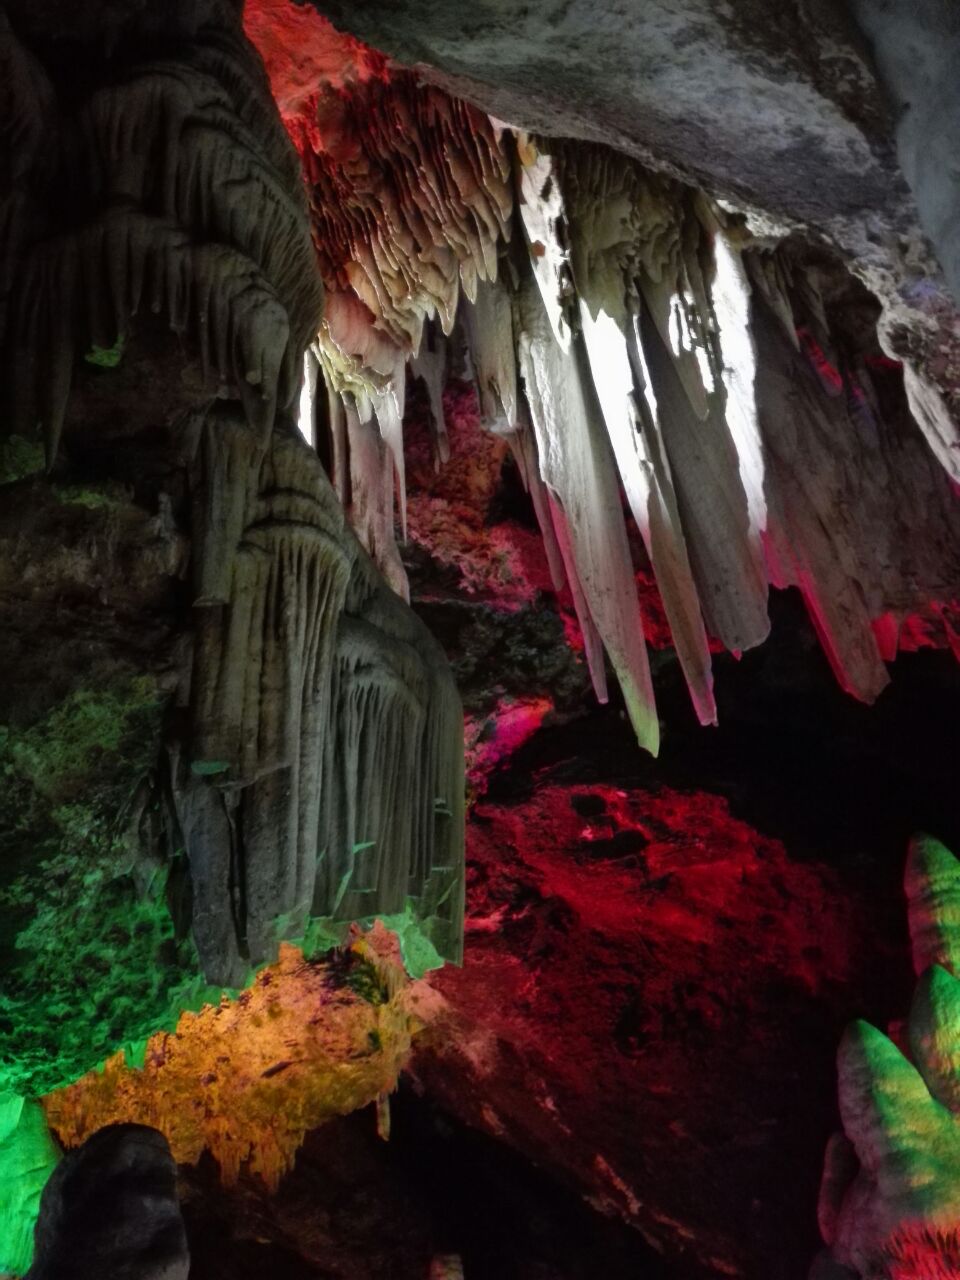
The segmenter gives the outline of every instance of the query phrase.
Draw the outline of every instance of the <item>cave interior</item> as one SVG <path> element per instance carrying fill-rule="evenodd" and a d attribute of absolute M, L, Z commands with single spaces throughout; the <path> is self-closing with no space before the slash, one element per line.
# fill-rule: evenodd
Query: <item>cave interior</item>
<path fill-rule="evenodd" d="M 943 1280 L 960 1277 L 960 178 L 960 11 L 951 0 L 362 0 L 0 0 L 0 885 L 0 1280 Z"/>

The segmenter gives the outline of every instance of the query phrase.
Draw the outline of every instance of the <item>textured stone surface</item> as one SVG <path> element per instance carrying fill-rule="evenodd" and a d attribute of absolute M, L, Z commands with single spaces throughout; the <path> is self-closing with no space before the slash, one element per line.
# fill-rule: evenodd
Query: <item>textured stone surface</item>
<path fill-rule="evenodd" d="M 277 1196 L 267 1195 L 258 1180 L 246 1178 L 229 1190 L 219 1185 L 212 1162 L 181 1172 L 181 1194 L 191 1252 L 191 1280 L 381 1280 L 505 1280 L 638 1280 L 663 1280 L 665 1274 L 634 1232 L 619 1222 L 607 1220 L 520 1155 L 492 1139 L 470 1131 L 406 1087 L 392 1100 L 393 1122 L 389 1144 L 378 1138 L 372 1108 L 337 1119 L 311 1134 Z M 442 1259 L 460 1261 L 463 1271 L 441 1269 Z"/>
<path fill-rule="evenodd" d="M 481 0 L 467 9 L 454 0 L 362 0 L 352 3 L 321 0 L 316 6 L 337 24 L 407 64 L 414 64 L 478 101 L 499 118 L 551 135 L 588 137 L 633 154 L 652 155 L 673 164 L 702 185 L 717 185 L 774 213 L 824 226 L 847 224 L 861 236 L 872 213 L 885 209 L 905 217 L 903 182 L 891 184 L 892 154 L 882 98 L 853 40 L 852 27 L 837 4 L 784 5 L 774 15 L 761 0 L 655 0 L 645 4 L 539 1 L 521 6 L 499 0 Z M 806 181 L 815 170 L 819 182 Z"/>
<path fill-rule="evenodd" d="M 43 1100 L 50 1124 L 65 1147 L 77 1147 L 101 1126 L 122 1121 L 149 1123 L 165 1135 L 179 1164 L 196 1163 L 206 1149 L 217 1161 L 224 1184 L 234 1185 L 243 1168 L 275 1191 L 308 1131 L 392 1092 L 418 1027 L 417 988 L 406 979 L 395 940 L 381 926 L 349 948 L 310 964 L 296 947 L 283 946 L 277 963 L 264 969 L 240 997 L 182 1015 L 175 1031 L 152 1036 L 139 1063 L 126 1062 L 120 1053 L 73 1085 Z"/>
<path fill-rule="evenodd" d="M 485 792 L 469 822 L 466 967 L 430 978 L 449 1003 L 437 1044 L 422 1039 L 413 1067 L 426 1095 L 484 1134 L 511 1146 L 604 1209 L 649 1234 L 663 1250 L 664 1274 L 689 1280 L 724 1275 L 800 1280 L 817 1248 L 815 1219 L 822 1150 L 831 1122 L 836 1037 L 846 1019 L 866 1011 L 882 1023 L 908 998 L 910 978 L 899 892 L 901 849 L 913 821 L 955 831 L 953 743 L 960 675 L 949 654 L 906 655 L 898 662 L 892 685 L 873 708 L 850 700 L 835 686 L 795 593 L 771 592 L 772 640 L 739 661 L 716 657 L 719 728 L 705 733 L 690 716 L 675 654 L 651 654 L 665 730 L 660 760 L 644 760 L 616 706 L 589 715 L 589 690 L 566 702 L 567 723 L 549 706 L 554 684 L 531 673 L 509 692 L 477 683 L 471 631 L 448 625 L 464 607 L 464 580 L 419 562 L 411 578 L 416 606 L 431 620 L 462 677 L 466 704 L 483 708 Z M 505 491 L 469 544 L 479 565 L 493 537 L 515 547 L 517 529 L 499 517 L 519 506 Z M 488 597 L 505 638 L 503 617 L 517 583 Z M 523 683 L 547 694 L 546 717 L 523 703 Z M 541 612 L 557 607 L 541 565 Z M 451 466 L 460 459 L 460 431 L 451 434 Z M 424 549 L 437 550 L 429 530 L 419 530 Z M 558 1263 L 549 1280 L 567 1275 Z"/>
<path fill-rule="evenodd" d="M 63 1160 L 44 1189 L 37 1227 L 35 1260 L 26 1280 L 100 1280 L 107 1276 L 120 1280 L 187 1280 L 190 1258 L 176 1188 L 176 1168 L 165 1139 L 155 1130 L 139 1125 L 116 1125 L 103 1129 Z"/>
<path fill-rule="evenodd" d="M 956 218 L 960 195 L 960 173 L 957 166 L 957 136 L 960 125 L 960 88 L 955 72 L 960 58 L 960 10 L 947 0 L 852 0 L 852 9 L 871 42 L 880 74 L 898 110 L 897 141 L 901 166 L 912 187 L 925 226 L 937 250 L 955 299 L 960 299 L 960 219 Z"/>
<path fill-rule="evenodd" d="M 8 1093 L 0 1093 L 0 1275 L 20 1275 L 28 1269 L 33 1259 L 35 1226 L 43 1190 L 61 1155 L 59 1148 L 50 1133 L 40 1104 Z"/>
<path fill-rule="evenodd" d="M 801 1274 L 814 1247 L 811 1216 L 831 1082 L 831 1040 L 867 976 L 868 916 L 840 878 L 823 867 L 791 861 L 780 844 L 757 835 L 714 795 L 603 786 L 541 785 L 523 802 L 478 805 L 470 831 L 467 956 L 464 970 L 440 973 L 432 981 L 447 1004 L 415 1056 L 412 1071 L 431 1096 L 473 1126 L 502 1139 L 580 1190 L 597 1207 L 630 1223 L 684 1276 L 755 1276 L 791 1280 Z"/>
<path fill-rule="evenodd" d="M 461 707 L 441 655 L 420 623 L 386 587 L 348 529 L 318 457 L 299 438 L 287 413 L 298 390 L 304 349 L 318 327 L 323 294 L 296 154 L 283 130 L 262 64 L 241 30 L 239 6 L 215 0 L 166 5 L 162 21 L 138 4 L 92 5 L 59 26 L 47 6 L 0 8 L 0 87 L 4 112 L 0 196 L 4 257 L 0 274 L 0 545 L 1 654 L 8 670 L 0 700 L 0 958 L 0 1080 L 23 1094 L 56 1088 L 203 1003 L 205 981 L 240 987 L 284 938 L 304 938 L 310 916 L 351 919 L 390 913 L 412 968 L 441 962 L 432 945 L 414 939 L 420 888 L 428 883 L 438 951 L 459 954 L 462 821 Z M 311 924 L 310 952 L 337 939 Z"/>
<path fill-rule="evenodd" d="M 883 329 L 888 346 L 911 358 L 926 388 L 934 388 L 932 412 L 948 435 L 949 460 L 957 467 L 957 430 L 942 423 L 944 394 L 956 417 L 960 384 L 960 338 L 956 310 L 923 235 L 914 200 L 897 161 L 893 111 L 874 75 L 867 44 L 842 5 L 822 0 L 771 6 L 760 0 L 661 0 L 640 4 L 578 0 L 540 0 L 522 6 L 491 0 L 464 7 L 456 0 L 312 0 L 332 21 L 501 119 L 544 134 L 594 139 L 664 168 L 741 207 L 759 210 L 781 226 L 798 227 L 828 238 L 866 279 L 888 307 Z M 954 20 L 930 3 L 918 18 L 925 53 L 943 48 L 938 33 Z M 948 267 L 954 252 L 940 234 L 940 204 L 926 230 L 943 244 Z M 950 138 L 948 105 L 932 136 Z M 936 201 L 920 186 L 924 209 Z M 891 6 L 913 16 L 914 5 Z"/>
<path fill-rule="evenodd" d="M 394 472 L 405 522 L 402 416 L 406 374 L 400 337 L 412 348 L 410 371 L 429 380 L 437 467 L 447 466 L 452 446 L 443 420 L 442 381 L 461 342 L 468 348 L 485 427 L 509 442 L 530 490 L 553 579 L 570 585 L 591 677 L 600 702 L 609 696 L 604 651 L 614 669 L 640 742 L 655 753 L 659 732 L 617 488 L 621 482 L 655 574 L 700 721 L 716 722 L 709 638 L 737 653 L 758 645 L 768 633 L 767 584 L 800 586 L 838 681 L 854 696 L 872 702 L 885 687 L 905 614 L 937 611 L 960 595 L 956 503 L 942 468 L 955 469 L 950 420 L 933 387 L 884 353 L 890 318 L 836 256 L 798 236 L 775 247 L 741 218 L 610 148 L 488 129 L 477 113 L 391 65 L 380 78 L 345 88 L 322 79 L 314 97 L 286 121 L 304 157 L 329 305 L 317 349 L 328 392 L 311 423 L 354 527 L 398 590 L 407 588 L 393 545 Z M 330 30 L 318 16 L 311 36 L 301 10 L 270 8 L 271 17 L 304 29 L 304 59 L 326 48 Z M 302 59 L 283 62 L 267 44 L 275 93 L 285 103 Z M 515 201 L 504 179 L 512 161 Z M 450 331 L 462 277 L 457 329 Z"/>
<path fill-rule="evenodd" d="M 957 978 L 956 924 L 960 887 L 960 864 L 940 842 L 928 836 L 912 840 L 905 875 L 915 967 L 919 977 L 907 1023 L 890 1026 L 888 1036 L 869 1023 L 859 1020 L 847 1028 L 838 1051 L 839 1102 L 843 1131 L 834 1135 L 826 1151 L 819 1206 L 820 1231 L 828 1248 L 818 1265 L 845 1267 L 850 1275 L 878 1280 L 948 1280 L 960 1269 L 960 984 Z"/>

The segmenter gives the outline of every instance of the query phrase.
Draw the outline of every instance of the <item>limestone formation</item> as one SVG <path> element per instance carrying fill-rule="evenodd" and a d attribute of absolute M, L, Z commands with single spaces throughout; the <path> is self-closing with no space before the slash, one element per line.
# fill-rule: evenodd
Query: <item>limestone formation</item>
<path fill-rule="evenodd" d="M 0 1172 L 18 1178 L 17 1195 L 0 1185 L 0 1263 L 24 1270 L 26 1226 L 59 1155 L 32 1099 L 39 1095 L 70 1152 L 46 1185 L 31 1280 L 109 1275 L 182 1280 L 189 1268 L 172 1164 L 212 1150 L 230 1183 L 256 1172 L 275 1189 L 312 1125 L 372 1101 L 379 1136 L 418 1021 L 407 979 L 463 956 L 465 841 L 462 705 L 442 647 L 409 607 L 410 584 L 453 566 L 494 597 L 516 564 L 482 525 L 510 505 L 532 570 L 511 585 L 517 627 L 491 622 L 476 674 L 490 699 L 471 727 L 488 772 L 523 741 L 535 791 L 544 730 L 577 713 L 586 669 L 602 702 L 617 679 L 635 739 L 655 755 L 674 686 L 670 655 L 649 659 L 645 630 L 673 648 L 699 724 L 718 723 L 712 654 L 757 649 L 770 631 L 771 589 L 796 589 L 840 687 L 865 704 L 880 698 L 903 640 L 960 648 L 950 617 L 960 598 L 960 328 L 946 282 L 957 278 L 954 61 L 959 25 L 946 0 L 658 1 L 478 0 L 166 0 L 0 1 L 0 947 Z M 780 1219 L 724 1187 L 733 1151 L 760 1184 L 776 1150 L 792 1026 L 820 1005 L 833 1017 L 864 957 L 847 916 L 823 876 L 732 823 L 724 803 L 695 802 L 654 775 L 641 791 L 592 783 L 576 796 L 554 787 L 478 841 L 476 935 L 518 943 L 503 965 L 464 970 L 484 1023 L 441 1019 L 435 1036 L 458 1036 L 471 1124 L 502 1132 L 691 1266 L 747 1274 L 747 1220 L 779 1244 Z M 841 1120 L 824 1165 L 819 1275 L 895 1280 L 960 1271 L 960 863 L 929 839 L 913 847 L 906 880 L 918 989 L 905 1033 L 855 1023 L 839 1051 Z M 487 486 L 463 547 L 442 560 L 406 543 L 433 495 L 407 506 L 406 475 L 457 467 L 456 442 L 467 438 L 479 454 L 457 474 Z M 726 1001 L 700 977 L 741 954 L 746 935 L 775 957 Z M 687 1178 L 662 1178 L 657 1152 L 698 1150 L 705 1214 L 686 1212 Z M 440 1233 L 428 1246 L 436 1275 L 470 1273 L 470 1251 Z M 588 1076 L 607 1046 L 620 1057 L 592 1123 Z M 567 662 L 564 700 L 540 684 L 545 650 Z M 331 29 L 318 8 L 383 41 L 383 54 Z M 637 1133 L 614 1134 L 638 1079 Z M 172 1139 L 138 1127 L 93 1131 L 103 1122 L 148 1117 Z M 456 421 L 472 381 L 478 406 L 468 433 Z M 491 1072 L 507 1085 L 506 1107 L 486 1105 Z M 409 448 L 403 437 L 418 404 L 429 421 Z M 363 950 L 390 931 L 388 966 Z M 579 723 L 560 744 L 577 772 Z M 745 1098 L 716 1125 L 712 1102 Z M 243 24 L 270 58 L 271 86 Z M 685 807 L 691 826 L 661 839 Z M 562 1013 L 597 1006 L 578 1028 Z"/>
<path fill-rule="evenodd" d="M 464 760 L 459 700 L 440 648 L 376 571 L 349 528 L 319 458 L 292 426 L 307 350 L 318 338 L 323 290 L 299 166 L 235 4 L 182 2 L 155 13 L 137 6 L 91 7 L 46 43 L 42 13 L 11 2 L 0 32 L 5 102 L 0 207 L 4 257 L 0 296 L 5 412 L 0 524 L 4 656 L 15 672 L 3 699 L 0 761 L 6 785 L 0 806 L 3 979 L 0 988 L 0 1085 L 28 1095 L 62 1085 L 230 987 L 242 987 L 285 939 L 299 939 L 309 954 L 340 941 L 351 919 L 389 918 L 418 969 L 461 956 Z M 89 60 L 81 81 L 66 75 L 64 50 Z M 28 540 L 37 563 L 25 569 Z"/>
<path fill-rule="evenodd" d="M 954 73 L 960 53 L 960 16 L 949 0 L 921 0 L 920 4 L 897 0 L 851 0 L 852 11 L 871 43 L 879 73 L 898 111 L 897 144 L 900 163 L 915 195 L 922 220 L 934 244 L 955 299 L 960 299 L 960 229 L 956 216 L 960 187 L 955 161 L 955 138 L 960 119 L 960 94 Z"/>
<path fill-rule="evenodd" d="M 390 582 L 403 595 L 408 589 L 393 534 L 394 473 L 405 535 L 405 491 L 402 423 L 404 413 L 406 363 L 419 360 L 426 325 L 436 319 L 444 336 L 452 332 L 461 293 L 476 299 L 479 282 L 496 280 L 498 240 L 509 234 L 512 203 L 509 160 L 489 119 L 463 102 L 418 86 L 411 75 L 369 80 L 347 96 L 329 90 L 311 102 L 312 116 L 290 122 L 300 142 L 327 302 L 315 349 L 329 390 L 345 398 L 353 527 Z M 366 428 L 374 422 L 387 451 L 381 449 Z M 430 371 L 436 397 L 438 369 Z"/>
<path fill-rule="evenodd" d="M 840 1105 L 844 1134 L 835 1136 L 828 1151 L 821 1193 L 820 1226 L 829 1254 L 815 1265 L 813 1275 L 829 1276 L 829 1264 L 836 1264 L 839 1274 L 883 1280 L 903 1280 L 914 1275 L 935 1278 L 955 1276 L 960 1259 L 960 986 L 949 941 L 960 883 L 960 863 L 938 841 L 923 836 L 912 843 L 906 873 L 915 964 L 920 975 L 907 1025 L 906 1043 L 890 1039 L 865 1021 L 852 1024 L 845 1036 L 838 1054 Z"/>
<path fill-rule="evenodd" d="M 535 0 L 519 8 L 488 0 L 466 7 L 455 0 L 311 0 L 335 24 L 502 121 L 545 137 L 582 139 L 611 147 L 737 208 L 755 211 L 778 236 L 791 231 L 828 245 L 882 300 L 881 339 L 888 354 L 902 360 L 913 413 L 944 466 L 957 475 L 960 347 L 957 306 L 926 240 L 932 238 L 948 278 L 956 279 L 956 193 L 951 148 L 956 126 L 956 7 L 948 0 L 818 0 L 772 9 L 762 0 L 654 0 L 633 6 L 582 0 Z"/>
<path fill-rule="evenodd" d="M 452 145 L 476 159 L 473 174 L 513 172 L 512 235 L 510 192 L 496 186 L 496 217 L 476 218 L 481 238 L 467 249 L 454 230 L 464 219 L 432 166 L 426 188 L 446 193 L 432 240 L 467 272 L 458 315 L 487 429 L 509 438 L 534 501 L 557 582 L 570 582 L 597 695 L 607 698 L 603 652 L 611 659 L 640 742 L 656 752 L 658 728 L 619 496 L 621 487 L 653 568 L 696 713 L 703 724 L 716 723 L 709 640 L 739 654 L 767 636 L 767 586 L 799 588 L 837 679 L 848 692 L 869 703 L 885 688 L 903 618 L 918 611 L 928 616 L 955 598 L 960 582 L 956 506 L 947 480 L 904 403 L 918 404 L 916 374 L 898 387 L 897 367 L 881 347 L 879 306 L 832 255 L 751 228 L 751 221 L 605 147 L 482 130 L 476 114 L 440 107 L 437 89 L 414 90 L 403 72 L 396 88 L 366 89 L 338 110 L 335 129 L 323 112 L 307 160 L 318 193 L 336 172 L 338 205 L 327 191 L 328 208 L 363 209 L 375 198 L 380 214 L 336 230 L 327 211 L 323 237 L 348 256 L 345 264 L 325 258 L 331 302 L 316 348 L 329 387 L 345 399 L 327 415 L 328 449 L 345 478 L 338 489 L 360 537 L 397 590 L 407 589 L 393 538 L 395 484 L 403 524 L 402 424 L 406 361 L 428 384 L 439 459 L 444 445 L 440 396 L 448 352 L 443 344 L 419 354 L 425 316 L 450 331 L 457 272 L 446 268 L 447 295 L 423 267 L 422 202 L 408 182 L 382 183 L 370 194 L 369 170 L 392 154 L 397 175 L 407 174 L 409 157 L 449 156 Z M 383 263 L 383 226 L 394 226 L 405 293 L 373 280 L 371 263 Z M 390 129 L 384 123 L 387 101 L 399 103 Z M 416 318 L 401 333 L 397 306 Z M 868 475 L 858 463 L 866 450 L 874 462 Z M 932 430 L 936 408 L 918 425 Z"/>
<path fill-rule="evenodd" d="M 274 1192 L 292 1166 L 306 1134 L 335 1117 L 372 1104 L 394 1091 L 420 1023 L 415 1017 L 418 987 L 406 976 L 400 948 L 384 927 L 378 926 L 362 935 L 357 929 L 347 948 L 309 962 L 297 947 L 282 945 L 278 962 L 265 968 L 242 996 L 183 1014 L 175 1031 L 158 1033 L 145 1045 L 142 1062 L 127 1061 L 122 1052 L 69 1087 L 47 1096 L 42 1104 L 51 1128 L 65 1147 L 73 1150 L 106 1124 L 134 1121 L 149 1124 L 164 1135 L 178 1164 L 196 1164 L 205 1150 L 216 1160 L 223 1184 L 233 1186 L 243 1173 L 254 1175 Z"/>
<path fill-rule="evenodd" d="M 48 1129 L 40 1104 L 5 1092 L 0 1097 L 0 1274 L 24 1274 L 33 1259 L 34 1230 L 43 1190 L 60 1157 L 60 1152 Z"/>
<path fill-rule="evenodd" d="M 142 1125 L 128 1124 L 105 1127 L 62 1161 L 44 1189 L 36 1231 L 35 1260 L 24 1280 L 90 1280 L 108 1275 L 131 1280 L 187 1280 L 190 1261 L 176 1187 L 176 1167 L 165 1139 L 157 1131 Z"/>
<path fill-rule="evenodd" d="M 190 697 L 193 726 L 184 754 L 173 762 L 173 805 L 191 866 L 194 897 L 193 931 L 206 974 L 235 986 L 250 963 L 268 959 L 281 936 L 301 937 L 311 916 L 343 920 L 416 911 L 443 956 L 459 957 L 463 810 L 462 739 L 458 697 L 439 649 L 401 601 L 384 585 L 351 535 L 318 459 L 293 430 L 277 429 L 263 452 L 251 428 L 224 414 L 202 425 L 195 525 L 198 540 L 195 650 Z"/>
<path fill-rule="evenodd" d="M 194 344 L 210 394 L 228 387 L 264 435 L 270 431 L 277 408 L 289 406 L 298 388 L 303 349 L 319 320 L 321 298 L 293 154 L 281 130 L 261 65 L 232 22 L 180 47 L 172 57 L 136 62 L 76 103 L 62 104 L 42 67 L 17 38 L 3 17 L 7 141 L 15 163 L 0 198 L 7 277 L 0 291 L 0 333 L 15 415 L 5 429 L 29 435 L 41 424 L 49 460 L 57 453 L 76 358 L 88 351 L 117 351 L 140 312 L 162 314 L 172 330 Z"/>

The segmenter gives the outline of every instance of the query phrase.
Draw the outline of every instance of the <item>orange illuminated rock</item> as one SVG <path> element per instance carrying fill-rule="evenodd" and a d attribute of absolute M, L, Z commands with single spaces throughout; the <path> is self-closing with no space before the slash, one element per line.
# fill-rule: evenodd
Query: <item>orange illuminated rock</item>
<path fill-rule="evenodd" d="M 148 1041 L 143 1069 L 128 1068 L 122 1051 L 72 1086 L 43 1100 L 50 1125 L 65 1145 L 72 1148 L 104 1125 L 128 1120 L 154 1126 L 167 1137 L 178 1163 L 195 1163 L 206 1147 L 218 1161 L 224 1182 L 231 1184 L 245 1165 L 274 1189 L 291 1163 L 307 1131 L 334 1117 L 380 1100 L 383 1111 L 421 1023 L 415 1011 L 423 986 L 406 978 L 393 937 L 378 925 L 346 950 L 309 962 L 296 946 L 282 945 L 278 962 L 260 972 L 251 987 L 235 998 L 181 1017 L 175 1034 L 159 1033 Z"/>

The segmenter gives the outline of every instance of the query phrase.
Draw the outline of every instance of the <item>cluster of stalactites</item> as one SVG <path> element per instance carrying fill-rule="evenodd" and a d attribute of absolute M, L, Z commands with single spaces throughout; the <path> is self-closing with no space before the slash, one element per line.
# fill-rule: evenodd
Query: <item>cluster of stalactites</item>
<path fill-rule="evenodd" d="M 325 312 L 312 350 L 329 394 L 329 431 L 348 442 L 336 488 L 351 512 L 353 525 L 397 592 L 408 594 L 393 530 L 394 474 L 405 528 L 405 488 L 402 432 L 406 362 L 420 358 L 426 325 L 436 319 L 443 335 L 452 332 L 461 296 L 474 300 L 481 283 L 496 280 L 499 244 L 509 235 L 513 202 L 509 159 L 490 120 L 472 107 L 431 88 L 420 88 L 411 74 L 399 72 L 387 82 L 376 78 L 344 95 L 330 90 L 313 105 L 317 118 L 300 139 L 320 264 L 327 292 Z"/>
<path fill-rule="evenodd" d="M 317 457 L 293 431 L 278 425 L 265 452 L 253 432 L 229 408 L 207 419 L 200 432 L 194 519 L 196 641 L 190 695 L 192 730 L 172 768 L 175 819 L 190 863 L 194 936 L 207 979 L 237 986 L 249 967 L 272 957 L 279 939 L 307 937 L 318 919 L 333 924 L 376 917 L 405 917 L 444 959 L 460 959 L 463 900 L 463 713 L 449 667 L 423 624 L 386 585 L 357 543 Z"/>
<path fill-rule="evenodd" d="M 50 457 L 58 446 L 77 357 L 96 348 L 117 351 L 140 313 L 157 313 L 197 351 L 210 396 L 222 390 L 242 400 L 249 418 L 266 434 L 278 409 L 290 405 L 299 383 L 301 354 L 319 322 L 322 294 L 294 152 L 280 125 L 259 60 L 243 38 L 236 13 L 228 26 L 190 41 L 181 54 L 133 66 L 68 109 L 61 107 L 44 69 L 5 25 L 0 31 L 0 74 L 6 99 L 3 126 L 11 159 L 0 194 L 0 253 L 6 274 L 0 282 L 0 337 L 15 416 L 5 427 L 28 435 L 41 427 Z"/>
<path fill-rule="evenodd" d="M 695 193 L 603 148 L 566 144 L 538 146 L 522 138 L 518 147 L 519 207 L 548 329 L 536 335 L 535 304 L 514 306 L 517 348 L 544 477 L 566 508 L 574 547 L 599 520 L 618 519 L 616 502 L 603 504 L 589 489 L 589 470 L 564 458 L 577 431 L 605 434 L 633 517 L 644 539 L 696 711 L 703 723 L 715 720 L 708 634 L 736 654 L 761 642 L 767 633 L 767 585 L 798 587 L 841 687 L 871 702 L 889 681 L 885 663 L 896 655 L 899 621 L 912 611 L 955 598 L 960 578 L 960 519 L 948 479 L 910 416 L 901 384 L 877 392 L 870 363 L 890 382 L 890 363 L 880 352 L 871 300 L 839 264 L 788 244 L 772 248 L 755 242 L 744 225 Z M 595 608 L 586 580 L 593 567 L 580 574 L 592 619 L 624 684 L 609 593 Z M 624 687 L 628 699 L 642 697 L 648 678 L 640 652 Z M 557 349 L 552 375 L 546 356 L 551 338 Z"/>
<path fill-rule="evenodd" d="M 838 1054 L 840 1110 L 844 1131 L 833 1136 L 827 1149 L 819 1206 L 820 1229 L 828 1248 L 813 1266 L 811 1280 L 865 1277 L 894 1280 L 920 1275 L 935 1280 L 955 1276 L 960 1265 L 960 887 L 960 863 L 940 842 L 926 836 L 912 842 L 905 877 L 914 963 L 919 979 L 907 1023 L 887 1036 L 866 1022 L 855 1022 L 846 1032 Z"/>
<path fill-rule="evenodd" d="M 318 140 L 304 157 L 322 275 L 330 292 L 352 291 L 365 304 L 376 330 L 406 354 L 419 350 L 424 321 L 436 313 L 447 333 L 453 328 L 461 286 L 469 299 L 475 297 L 478 281 L 497 277 L 497 242 L 508 233 L 512 202 L 509 161 L 489 118 L 469 105 L 429 87 L 420 87 L 412 73 L 394 75 L 388 83 L 373 80 L 349 96 L 327 95 L 318 106 Z M 340 338 L 336 321 L 328 319 L 334 343 Z"/>
<path fill-rule="evenodd" d="M 561 506 L 566 533 L 556 527 L 561 547 L 568 541 L 567 569 L 585 632 L 595 629 L 617 672 L 640 742 L 656 752 L 659 734 L 645 647 L 636 641 L 638 611 L 619 491 L 621 485 L 656 576 L 677 652 L 701 723 L 716 723 L 707 630 L 737 652 L 762 642 L 769 628 L 758 522 L 746 498 L 757 443 L 751 412 L 724 382 L 728 366 L 711 288 L 713 241 L 725 232 L 703 200 L 610 151 L 582 146 L 542 148 L 523 138 L 518 148 L 519 206 L 533 269 L 515 308 L 515 340 L 543 478 Z M 745 297 L 734 295 L 724 343 L 748 333 Z"/>
<path fill-rule="evenodd" d="M 598 697 L 606 699 L 605 655 L 616 673 L 640 742 L 655 753 L 659 732 L 621 494 L 646 546 L 696 713 L 703 724 L 716 723 L 710 638 L 736 654 L 761 643 L 768 633 L 767 587 L 798 586 L 836 676 L 846 690 L 869 702 L 885 687 L 901 619 L 919 607 L 954 598 L 959 580 L 957 511 L 946 477 L 904 408 L 887 423 L 863 353 L 882 363 L 874 314 L 856 342 L 834 332 L 833 295 L 854 284 L 843 269 L 754 241 L 743 223 L 693 191 L 603 147 L 490 134 L 487 141 L 513 169 L 514 217 L 522 228 L 462 299 L 457 322 L 470 356 L 485 425 L 509 438 L 537 510 L 555 582 L 570 584 Z M 407 588 L 393 536 L 395 474 L 403 513 L 402 426 L 406 364 L 389 323 L 372 317 L 362 289 L 334 294 L 315 354 L 331 388 L 343 393 L 344 410 L 327 401 L 321 418 L 332 435 L 337 489 L 364 541 L 398 591 Z M 420 279 L 416 316 L 435 306 L 444 324 L 426 329 L 429 340 L 407 352 L 410 371 L 427 385 L 439 461 L 447 448 L 441 406 L 450 315 L 430 299 Z M 377 261 L 394 220 L 384 215 L 375 251 L 363 239 L 370 229 L 357 219 L 350 242 L 355 261 L 342 277 L 353 285 L 361 262 Z M 410 154 L 430 153 L 431 144 L 384 136 L 401 152 L 400 174 Z M 442 116 L 416 115 L 418 131 L 461 118 L 450 105 Z M 403 259 L 409 227 L 392 254 Z"/>

